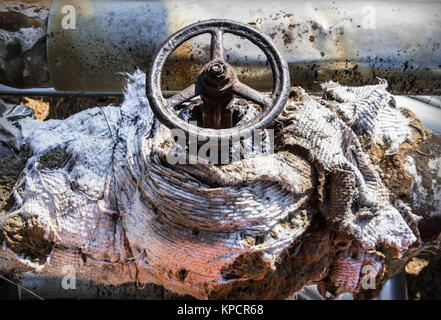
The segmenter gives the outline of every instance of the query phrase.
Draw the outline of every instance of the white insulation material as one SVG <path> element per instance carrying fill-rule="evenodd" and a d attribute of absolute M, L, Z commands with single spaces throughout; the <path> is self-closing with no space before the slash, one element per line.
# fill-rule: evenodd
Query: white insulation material
<path fill-rule="evenodd" d="M 333 97 L 336 101 L 340 102 L 338 106 L 345 121 L 357 134 L 369 133 L 373 136 L 375 141 L 387 146 L 386 154 L 391 155 L 399 152 L 399 146 L 408 138 L 412 135 L 411 130 L 408 126 L 409 122 L 396 107 L 394 97 L 386 92 L 387 85 L 386 81 L 380 79 L 380 85 L 375 85 L 360 87 L 350 87 L 342 86 L 331 81 L 321 85 L 325 93 Z"/>
<path fill-rule="evenodd" d="M 19 120 L 22 138 L 21 144 L 32 151 L 26 167 L 18 209 L 11 214 L 37 218 L 44 228 L 47 239 L 55 244 L 49 260 L 40 267 L 40 272 L 51 275 L 61 275 L 63 266 L 69 264 L 75 267 L 79 276 L 110 284 L 117 284 L 135 280 L 160 284 L 173 291 L 203 298 L 217 285 L 236 281 L 224 273 L 238 258 L 248 255 L 258 255 L 270 269 L 275 267 L 283 252 L 306 232 L 316 214 L 308 207 L 317 186 L 312 162 L 294 152 L 280 151 L 270 155 L 255 155 L 227 165 L 215 166 L 200 164 L 172 165 L 167 163 L 166 154 L 172 144 L 168 129 L 155 119 L 145 96 L 145 75 L 138 71 L 129 77 L 124 102 L 120 108 L 112 106 L 85 110 L 66 119 L 41 122 L 29 119 Z M 281 119 L 288 125 L 283 130 L 286 145 L 296 145 L 308 150 L 314 161 L 334 177 L 328 215 L 342 216 L 341 231 L 354 236 L 367 251 L 383 243 L 401 254 L 417 239 L 399 212 L 389 201 L 388 193 L 380 178 L 379 169 L 371 164 L 369 158 L 361 149 L 357 134 L 362 131 L 372 134 L 379 141 L 387 145 L 389 154 L 397 153 L 400 144 L 411 135 L 407 121 L 393 105 L 391 97 L 386 91 L 386 83 L 362 88 L 350 88 L 327 82 L 323 89 L 340 102 L 342 118 L 312 98 L 286 107 Z M 48 169 L 41 165 L 41 157 L 57 147 L 67 155 L 60 167 Z M 8 259 L 0 261 L 0 269 L 7 269 L 6 264 L 18 264 L 6 247 L 0 254 Z"/>

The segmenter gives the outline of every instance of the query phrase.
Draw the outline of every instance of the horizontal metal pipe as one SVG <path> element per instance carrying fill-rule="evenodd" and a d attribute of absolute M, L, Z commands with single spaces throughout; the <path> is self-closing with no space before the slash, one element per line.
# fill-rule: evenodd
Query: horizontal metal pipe
<path fill-rule="evenodd" d="M 73 91 L 61 91 L 54 88 L 39 88 L 19 89 L 6 86 L 0 84 L 0 96 L 42 96 L 40 97 L 46 96 L 51 97 L 49 96 L 61 97 L 66 96 L 89 97 L 94 97 L 117 96 L 124 96 L 124 92 L 113 92 L 95 91 L 91 92 Z M 170 97 L 178 93 L 177 91 L 163 91 L 163 97 Z"/>
<path fill-rule="evenodd" d="M 47 34 L 47 57 L 50 80 L 32 82 L 32 78 L 26 78 L 25 84 L 19 81 L 4 83 L 0 76 L 0 82 L 18 87 L 53 87 L 59 91 L 120 92 L 124 84 L 123 72 L 133 72 L 137 67 L 146 70 L 156 49 L 169 35 L 194 22 L 214 18 L 225 18 L 247 23 L 271 37 L 288 62 L 292 85 L 300 85 L 308 91 L 320 91 L 320 83 L 331 80 L 350 85 L 360 85 L 376 83 L 378 77 L 386 79 L 394 94 L 441 95 L 441 35 L 439 31 L 441 24 L 441 1 L 324 1 L 208 0 L 127 1 L 117 0 L 54 0 L 50 9 Z M 164 90 L 181 90 L 195 79 L 200 68 L 209 58 L 209 37 L 202 36 L 186 43 L 176 50 L 165 67 L 162 80 Z M 243 39 L 227 35 L 224 40 L 226 57 L 235 66 L 242 81 L 259 90 L 268 91 L 272 85 L 271 71 L 263 54 L 255 47 Z M 74 29 L 63 28 L 65 24 L 71 8 L 75 10 Z M 34 74 L 39 74 L 37 66 L 27 70 Z M 28 55 L 24 54 L 19 63 L 25 63 Z M 46 66 L 41 66 L 41 74 L 47 73 Z M 45 52 L 38 51 L 41 57 L 46 57 Z"/>
<path fill-rule="evenodd" d="M 441 90 L 441 54 L 439 48 L 441 41 L 441 2 L 379 1 L 318 1 L 206 0 L 202 1 L 186 0 L 152 1 L 55 0 L 51 8 L 49 22 L 48 57 L 50 72 L 55 88 L 60 90 L 103 91 L 118 91 L 123 85 L 122 71 L 132 72 L 136 67 L 146 70 L 156 49 L 169 35 L 194 22 L 214 18 L 226 18 L 246 23 L 271 36 L 289 64 L 292 85 L 300 85 L 308 90 L 318 91 L 321 82 L 331 80 L 350 85 L 377 83 L 377 77 L 386 79 L 395 94 L 439 94 Z M 210 39 L 208 35 L 191 40 L 176 50 L 164 70 L 162 87 L 169 90 L 180 90 L 193 82 L 202 65 L 209 60 L 209 49 Z M 236 68 L 243 81 L 259 90 L 270 90 L 272 85 L 271 71 L 262 52 L 248 41 L 233 36 L 224 38 L 226 56 Z M 76 9 L 76 29 L 64 29 L 61 22 L 65 15 L 62 10 L 65 5 L 73 5 Z"/>
<path fill-rule="evenodd" d="M 42 88 L 22 89 L 18 89 L 2 85 L 0 85 L 0 96 L 53 96 L 57 97 L 68 96 L 89 97 L 108 96 L 123 96 L 123 92 L 92 92 L 70 91 L 60 91 L 53 88 Z"/>
<path fill-rule="evenodd" d="M 432 100 L 435 97 L 425 96 L 414 96 L 410 97 L 404 96 L 395 96 L 396 103 L 398 107 L 404 107 L 411 110 L 422 123 L 436 134 L 441 134 L 441 107 L 434 105 L 428 101 Z"/>
<path fill-rule="evenodd" d="M 408 300 L 408 295 L 406 278 L 405 273 L 401 272 L 386 282 L 384 284 L 381 292 L 378 298 L 375 298 L 375 300 Z"/>
<path fill-rule="evenodd" d="M 416 99 L 417 100 L 430 105 L 439 109 L 441 109 L 441 97 L 439 96 L 413 96 L 412 98 Z"/>

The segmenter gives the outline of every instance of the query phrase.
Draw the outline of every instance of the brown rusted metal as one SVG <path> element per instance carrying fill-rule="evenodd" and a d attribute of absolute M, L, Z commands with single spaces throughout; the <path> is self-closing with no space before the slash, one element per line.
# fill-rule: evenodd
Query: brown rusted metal
<path fill-rule="evenodd" d="M 169 37 L 160 47 L 154 57 L 150 67 L 146 83 L 146 92 L 152 109 L 159 120 L 171 129 L 180 129 L 188 136 L 197 137 L 199 143 L 221 143 L 248 138 L 257 130 L 266 128 L 281 112 L 288 98 L 290 84 L 288 67 L 286 62 L 270 38 L 247 25 L 229 20 L 213 19 L 196 23 L 188 26 Z M 168 57 L 183 43 L 192 38 L 205 33 L 211 34 L 212 38 L 210 51 L 212 60 L 206 64 L 195 83 L 168 99 L 163 98 L 161 88 L 161 73 Z M 224 59 L 224 54 L 222 38 L 227 33 L 246 38 L 262 50 L 266 56 L 271 67 L 273 76 L 273 88 L 270 98 L 240 82 L 234 69 Z M 246 124 L 236 127 L 232 127 L 232 115 L 231 106 L 235 94 L 261 105 L 262 112 L 260 116 Z M 183 103 L 199 95 L 202 99 L 204 104 L 202 108 L 203 128 L 199 128 L 180 119 L 174 112 Z"/>
<path fill-rule="evenodd" d="M 198 80 L 200 81 L 204 89 L 201 95 L 201 98 L 203 102 L 202 111 L 202 125 L 204 128 L 223 129 L 232 127 L 232 111 L 231 106 L 233 102 L 234 96 L 231 88 L 238 80 L 237 76 L 233 68 L 226 63 L 223 59 L 223 47 L 222 43 L 218 44 L 212 44 L 212 53 L 215 50 L 217 59 L 212 61 L 205 66 Z M 217 47 L 213 49 L 213 46 Z"/>

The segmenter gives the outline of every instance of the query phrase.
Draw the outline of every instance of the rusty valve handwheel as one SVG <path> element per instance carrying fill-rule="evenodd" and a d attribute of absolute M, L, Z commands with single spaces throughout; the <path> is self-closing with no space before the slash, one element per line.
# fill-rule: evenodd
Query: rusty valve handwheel
<path fill-rule="evenodd" d="M 199 142 L 218 141 L 228 141 L 249 138 L 255 130 L 264 129 L 279 115 L 287 101 L 290 84 L 288 67 L 286 62 L 269 37 L 244 24 L 229 20 L 207 20 L 190 25 L 169 37 L 161 46 L 157 52 L 152 62 L 147 79 L 147 95 L 152 109 L 157 118 L 170 129 L 182 129 L 187 136 L 193 135 L 198 137 Z M 163 97 L 161 90 L 161 72 L 165 62 L 171 53 L 182 44 L 191 38 L 206 33 L 211 33 L 211 61 L 203 69 L 196 83 L 167 99 Z M 273 75 L 273 89 L 269 97 L 245 85 L 239 81 L 235 71 L 224 59 L 223 48 L 223 33 L 230 33 L 247 39 L 260 48 L 265 54 L 271 66 Z M 216 122 L 216 117 L 220 118 L 225 117 L 225 110 L 231 103 L 235 94 L 260 105 L 262 109 L 260 116 L 242 126 L 228 127 L 225 123 L 225 119 Z M 214 116 L 215 120 L 208 120 L 209 126 L 204 128 L 193 125 L 180 119 L 174 112 L 181 104 L 200 95 L 205 105 L 209 105 L 209 109 L 205 106 L 205 112 L 211 112 Z"/>

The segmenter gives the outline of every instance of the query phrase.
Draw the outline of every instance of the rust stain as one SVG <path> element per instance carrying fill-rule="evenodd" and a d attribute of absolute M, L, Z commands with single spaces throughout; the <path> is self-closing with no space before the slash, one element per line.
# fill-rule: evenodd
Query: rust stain
<path fill-rule="evenodd" d="M 180 90 L 184 89 L 183 84 L 187 84 L 194 83 L 201 70 L 204 63 L 195 60 L 195 57 L 200 57 L 204 52 L 209 56 L 210 48 L 210 39 L 207 39 L 207 45 L 201 48 L 195 45 L 196 42 L 191 38 L 189 41 L 185 42 L 174 51 L 170 56 L 164 67 L 161 83 L 166 84 L 172 82 L 181 86 L 177 89 Z M 173 34 L 179 30 L 187 26 L 192 22 L 188 20 L 188 16 L 182 13 L 182 12 L 170 9 L 167 13 L 169 24 L 169 33 Z M 170 76 L 174 81 L 168 81 Z"/>
<path fill-rule="evenodd" d="M 42 27 L 41 22 L 36 18 L 32 18 L 25 15 L 19 12 L 13 11 L 6 12 L 0 12 L 0 28 L 9 32 L 16 32 L 23 28 L 37 28 Z"/>
<path fill-rule="evenodd" d="M 32 5 L 33 6 L 43 6 L 47 8 L 49 8 L 51 5 L 53 1 L 54 0 L 22 0 L 20 1 L 5 1 L 5 5 L 10 7 L 15 6 L 25 5 L 28 6 Z"/>

